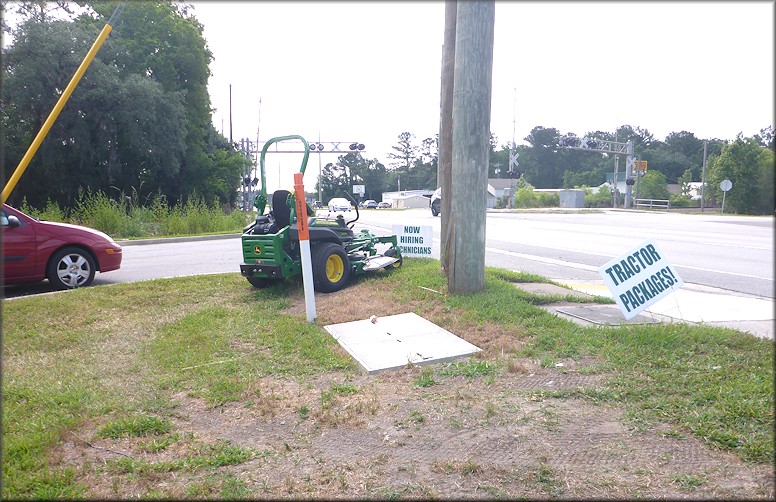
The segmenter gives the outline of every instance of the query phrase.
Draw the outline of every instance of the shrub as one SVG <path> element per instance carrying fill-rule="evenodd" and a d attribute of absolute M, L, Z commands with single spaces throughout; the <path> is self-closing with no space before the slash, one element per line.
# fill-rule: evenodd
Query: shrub
<path fill-rule="evenodd" d="M 590 208 L 594 208 L 611 207 L 612 203 L 611 198 L 611 190 L 607 185 L 602 186 L 596 191 L 588 187 L 584 187 L 585 193 L 584 206 Z"/>
<path fill-rule="evenodd" d="M 672 195 L 670 198 L 670 207 L 694 207 L 700 205 L 700 201 L 693 200 L 690 196 L 686 195 Z"/>
<path fill-rule="evenodd" d="M 497 209 L 501 209 L 509 207 L 510 197 L 511 196 L 506 195 L 505 196 L 499 197 L 496 201 L 494 208 Z"/>
<path fill-rule="evenodd" d="M 48 198 L 47 200 L 45 209 L 41 211 L 35 209 L 29 206 L 25 197 L 24 196 L 19 210 L 30 216 L 41 220 L 50 221 L 64 222 L 66 221 L 64 213 L 60 208 L 57 203 Z"/>
<path fill-rule="evenodd" d="M 222 232 L 240 232 L 249 221 L 251 215 L 238 211 L 233 211 L 226 215 L 216 203 L 209 206 L 202 197 L 192 197 L 184 204 L 179 203 L 170 208 L 164 196 L 158 194 L 145 206 L 140 205 L 137 197 L 129 197 L 121 193 L 117 200 L 109 198 L 101 192 L 94 194 L 87 190 L 81 192 L 69 218 L 54 202 L 49 201 L 44 212 L 30 207 L 24 198 L 19 209 L 30 216 L 51 221 L 75 223 L 97 229 L 115 238 L 134 238 L 191 235 Z"/>
<path fill-rule="evenodd" d="M 539 207 L 560 207 L 560 200 L 559 193 L 552 193 L 540 192 L 536 194 L 537 196 L 537 200 Z"/>
<path fill-rule="evenodd" d="M 532 187 L 522 187 L 517 190 L 515 197 L 515 207 L 524 208 L 531 208 L 538 207 L 538 198 Z"/>
<path fill-rule="evenodd" d="M 126 209 L 126 199 L 122 196 L 121 202 L 109 198 L 99 190 L 95 195 L 88 191 L 80 191 L 78 199 L 71 213 L 71 219 L 81 225 L 98 229 L 111 236 L 124 235 L 129 221 Z"/>

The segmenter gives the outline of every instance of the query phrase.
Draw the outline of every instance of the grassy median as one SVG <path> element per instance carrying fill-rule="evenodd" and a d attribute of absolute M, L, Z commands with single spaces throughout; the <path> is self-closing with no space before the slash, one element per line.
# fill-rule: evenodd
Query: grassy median
<path fill-rule="evenodd" d="M 106 472 L 127 483 L 143 480 L 140 496 L 235 497 L 256 495 L 226 467 L 284 452 L 252 449 L 231 441 L 208 441 L 176 430 L 173 422 L 181 395 L 214 409 L 236 402 L 270 413 L 279 398 L 255 382 L 268 378 L 295 382 L 303 388 L 322 375 L 333 375 L 337 382 L 319 390 L 317 402 L 299 404 L 294 410 L 300 420 L 312 417 L 335 424 L 331 403 L 362 391 L 347 380 L 360 372 L 357 365 L 322 328 L 327 324 L 367 318 L 381 304 L 401 305 L 462 336 L 472 330 L 505 340 L 502 350 L 488 350 L 473 360 L 425 367 L 412 388 L 431 388 L 451 375 L 486 378 L 491 384 L 530 360 L 542 367 L 555 367 L 561 360 L 592 361 L 583 371 L 602 375 L 600 386 L 542 392 L 539 398 L 580 399 L 592 404 L 623 407 L 632 426 L 644 429 L 668 423 L 667 435 L 696 437 L 714 449 L 728 450 L 750 465 L 774 463 L 774 344 L 734 330 L 680 324 L 584 328 L 554 316 L 538 306 L 549 299 L 521 291 L 510 283 L 542 281 L 537 277 L 488 268 L 485 291 L 475 295 L 449 296 L 437 260 L 407 260 L 402 268 L 359 279 L 344 292 L 357 287 L 364 301 L 337 302 L 338 292 L 321 298 L 316 324 L 305 322 L 302 285 L 294 280 L 265 290 L 255 290 L 237 273 L 104 286 L 3 301 L 3 498 L 92 498 L 95 476 Z M 90 446 L 102 439 L 131 438 L 136 456 L 123 454 L 101 465 L 74 468 L 59 447 L 67 434 Z M 179 473 L 196 473 L 180 492 L 165 492 L 164 484 Z M 348 413 L 368 413 L 377 401 L 366 395 Z M 165 460 L 147 461 L 140 453 L 167 451 Z M 407 426 L 425 420 L 419 413 L 401 419 Z M 369 291 L 380 291 L 378 300 L 368 301 Z"/>

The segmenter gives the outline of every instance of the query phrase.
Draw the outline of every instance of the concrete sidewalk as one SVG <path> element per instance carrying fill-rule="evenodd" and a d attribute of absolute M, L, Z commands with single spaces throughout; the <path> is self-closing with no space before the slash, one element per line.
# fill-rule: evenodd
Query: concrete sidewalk
<path fill-rule="evenodd" d="M 774 339 L 774 299 L 765 298 L 712 287 L 685 283 L 683 287 L 654 304 L 640 314 L 666 322 L 686 322 L 731 328 L 750 333 L 760 338 Z M 564 285 L 577 291 L 597 296 L 612 298 L 612 294 L 600 279 L 588 281 L 561 281 Z"/>

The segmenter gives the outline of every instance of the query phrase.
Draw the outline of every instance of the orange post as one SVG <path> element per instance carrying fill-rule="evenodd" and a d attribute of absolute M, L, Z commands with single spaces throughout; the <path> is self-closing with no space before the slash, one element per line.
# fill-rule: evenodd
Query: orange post
<path fill-rule="evenodd" d="M 304 240 L 309 242 L 309 231 L 307 219 L 307 211 L 304 188 L 303 181 L 303 173 L 295 173 L 294 176 L 295 203 L 296 203 L 296 215 L 298 226 L 299 237 L 300 241 Z"/>
<path fill-rule="evenodd" d="M 294 183 L 297 227 L 299 236 L 300 252 L 307 318 L 308 322 L 313 323 L 316 318 L 316 314 L 314 292 L 314 278 L 312 270 L 312 262 L 309 238 L 309 230 L 307 216 L 307 210 L 303 180 L 304 173 L 294 173 Z"/>

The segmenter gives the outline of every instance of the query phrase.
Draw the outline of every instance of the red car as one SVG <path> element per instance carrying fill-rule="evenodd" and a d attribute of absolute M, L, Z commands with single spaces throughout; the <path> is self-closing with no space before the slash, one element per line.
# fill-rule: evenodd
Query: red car
<path fill-rule="evenodd" d="M 53 289 L 59 290 L 87 286 L 93 281 L 96 271 L 105 272 L 119 269 L 122 259 L 122 248 L 109 236 L 101 232 L 90 228 L 69 224 L 37 220 L 5 204 L 0 216 L 2 231 L 2 257 L 3 275 L 2 282 L 4 286 L 32 282 L 40 282 L 47 278 Z"/>

